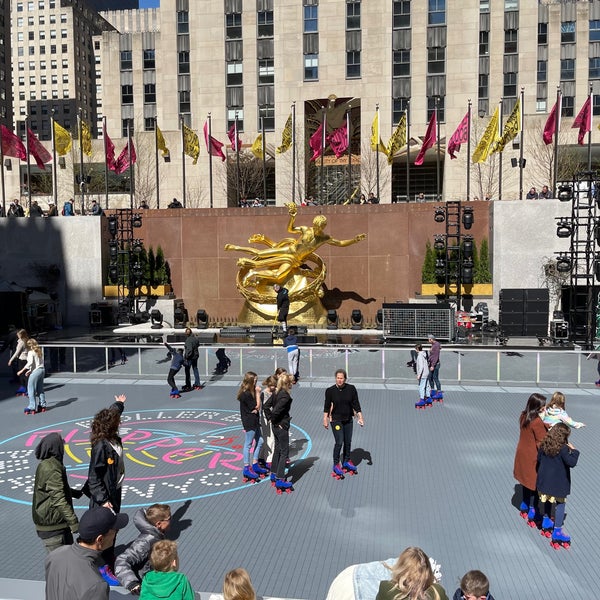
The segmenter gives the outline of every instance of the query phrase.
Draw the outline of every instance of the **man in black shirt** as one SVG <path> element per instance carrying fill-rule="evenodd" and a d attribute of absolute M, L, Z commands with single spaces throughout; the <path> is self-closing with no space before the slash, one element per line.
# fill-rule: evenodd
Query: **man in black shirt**
<path fill-rule="evenodd" d="M 274 289 L 277 295 L 277 319 L 281 324 L 283 332 L 286 333 L 287 331 L 287 320 L 289 309 L 290 304 L 288 291 L 285 287 L 275 284 Z"/>

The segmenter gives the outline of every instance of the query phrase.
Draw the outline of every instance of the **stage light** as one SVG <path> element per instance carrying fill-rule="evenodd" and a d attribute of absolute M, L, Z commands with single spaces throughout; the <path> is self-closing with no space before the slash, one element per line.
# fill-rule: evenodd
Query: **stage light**
<path fill-rule="evenodd" d="M 556 267 L 557 271 L 561 273 L 566 273 L 571 271 L 572 265 L 571 259 L 569 257 L 566 253 L 560 253 L 558 257 L 557 256 Z"/>
<path fill-rule="evenodd" d="M 470 236 L 465 236 L 462 249 L 463 257 L 466 260 L 472 259 L 474 250 L 473 241 Z"/>
<path fill-rule="evenodd" d="M 445 262 L 446 261 L 442 258 L 437 258 L 435 262 L 435 276 L 438 278 L 444 278 L 446 273 Z"/>
<path fill-rule="evenodd" d="M 463 265 L 461 273 L 462 282 L 463 284 L 467 284 L 469 285 L 473 283 L 473 270 L 472 266 L 469 266 Z"/>
<path fill-rule="evenodd" d="M 131 323 L 134 324 L 139 324 L 146 323 L 150 320 L 150 316 L 148 312 L 146 311 L 139 311 L 134 313 L 133 313 L 130 318 Z"/>
<path fill-rule="evenodd" d="M 444 208 L 440 207 L 436 207 L 434 210 L 434 218 L 435 222 L 442 223 L 445 221 L 446 217 L 446 212 Z"/>
<path fill-rule="evenodd" d="M 140 263 L 136 262 L 133 267 L 132 272 L 134 279 L 135 287 L 139 287 L 142 285 L 142 281 L 144 272 L 142 267 Z"/>
<path fill-rule="evenodd" d="M 573 187 L 570 185 L 561 185 L 558 189 L 558 199 L 563 202 L 567 202 L 572 200 L 573 196 Z"/>
<path fill-rule="evenodd" d="M 444 250 L 446 247 L 446 239 L 444 235 L 436 235 L 434 238 L 434 249 L 439 251 L 440 250 Z"/>
<path fill-rule="evenodd" d="M 376 313 L 375 321 L 376 323 L 376 328 L 378 329 L 382 329 L 383 325 L 383 309 L 378 309 Z"/>
<path fill-rule="evenodd" d="M 132 216 L 132 227 L 137 228 L 138 228 L 142 227 L 142 218 L 140 214 L 137 214 Z"/>
<path fill-rule="evenodd" d="M 110 266 L 109 267 L 109 276 L 110 280 L 116 283 L 117 283 L 118 279 L 118 268 L 116 265 L 112 265 Z"/>
<path fill-rule="evenodd" d="M 118 230 L 118 220 L 116 216 L 112 215 L 108 217 L 108 229 L 110 234 L 113 238 L 117 236 Z"/>
<path fill-rule="evenodd" d="M 197 324 L 197 328 L 205 329 L 208 325 L 208 315 L 205 309 L 198 309 L 197 312 L 196 316 Z"/>
<path fill-rule="evenodd" d="M 362 313 L 360 309 L 353 309 L 351 313 L 351 329 L 356 330 L 362 329 L 363 325 L 363 321 L 364 321 Z"/>
<path fill-rule="evenodd" d="M 174 328 L 184 328 L 188 319 L 187 309 L 181 307 L 177 307 L 174 311 Z"/>
<path fill-rule="evenodd" d="M 112 262 L 116 262 L 118 258 L 118 243 L 116 240 L 112 240 L 110 241 L 109 242 L 109 251 L 110 261 Z"/>
<path fill-rule="evenodd" d="M 163 327 L 162 323 L 163 321 L 163 316 L 161 312 L 157 309 L 152 309 L 150 313 L 151 323 L 151 329 L 159 329 Z"/>
<path fill-rule="evenodd" d="M 336 310 L 331 309 L 327 311 L 327 329 L 337 329 L 338 327 L 339 320 L 338 315 Z"/>
<path fill-rule="evenodd" d="M 140 239 L 135 239 L 132 243 L 132 250 L 135 254 L 139 254 L 138 255 L 142 253 L 144 249 L 142 240 Z"/>
<path fill-rule="evenodd" d="M 474 221 L 473 208 L 471 207 L 463 207 L 462 221 L 463 227 L 467 230 L 471 229 Z"/>
<path fill-rule="evenodd" d="M 566 238 L 571 237 L 573 231 L 571 223 L 565 219 L 560 219 L 557 223 L 557 228 L 556 233 L 557 237 L 562 238 Z"/>

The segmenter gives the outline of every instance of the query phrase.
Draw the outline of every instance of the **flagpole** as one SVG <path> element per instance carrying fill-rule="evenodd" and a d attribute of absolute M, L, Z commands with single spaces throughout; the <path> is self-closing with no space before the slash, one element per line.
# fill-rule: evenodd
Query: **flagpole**
<path fill-rule="evenodd" d="M 1 126 L 0 129 L 0 182 L 2 189 L 2 212 L 3 216 L 6 216 L 6 194 L 5 189 L 4 164 L 3 141 L 2 136 L 3 134 Z"/>
<path fill-rule="evenodd" d="M 521 87 L 520 100 L 520 121 L 519 125 L 520 129 L 519 160 L 519 200 L 523 200 L 523 173 L 524 165 L 523 167 L 524 141 L 524 129 L 523 125 L 524 115 L 524 87 Z"/>
<path fill-rule="evenodd" d="M 106 115 L 103 118 L 103 140 L 105 160 L 105 206 L 107 210 L 109 207 L 109 186 L 108 179 L 109 175 L 108 170 L 109 172 L 107 149 L 107 136 Z"/>
<path fill-rule="evenodd" d="M 349 199 L 351 197 L 352 179 L 352 158 L 350 140 L 351 142 L 350 127 L 350 119 L 351 103 L 346 111 L 346 130 L 348 150 L 348 189 L 347 194 Z"/>
<path fill-rule="evenodd" d="M 85 185 L 84 176 L 83 155 L 82 132 L 82 110 L 83 109 L 79 108 L 78 113 L 79 136 L 80 162 L 80 180 L 81 204 L 81 216 L 85 215 Z"/>
<path fill-rule="evenodd" d="M 184 119 L 182 115 L 180 118 L 181 131 L 182 141 L 182 166 L 183 188 L 183 207 L 186 208 L 186 171 L 185 150 L 185 146 L 184 123 Z"/>
<path fill-rule="evenodd" d="M 31 209 L 31 183 L 30 160 L 30 152 L 29 129 L 29 115 L 27 115 L 25 119 L 26 127 L 26 135 L 27 157 L 27 180 L 28 202 L 28 208 Z"/>
<path fill-rule="evenodd" d="M 266 166 L 266 147 L 265 132 L 264 117 L 261 117 L 261 137 L 262 151 L 263 173 L 263 200 L 265 207 L 267 204 L 267 189 Z"/>
<path fill-rule="evenodd" d="M 134 206 L 133 198 L 134 194 L 133 185 L 133 168 L 131 150 L 131 139 L 130 126 L 132 120 L 128 119 L 127 124 L 127 148 L 129 165 L 130 191 L 130 209 L 133 210 Z"/>
<path fill-rule="evenodd" d="M 436 201 L 439 202 L 441 201 L 440 188 L 440 125 L 438 116 L 439 96 L 435 96 L 435 107 L 434 107 L 436 123 L 437 152 L 436 161 Z"/>
<path fill-rule="evenodd" d="M 592 168 L 592 160 L 591 139 L 591 135 L 593 116 L 592 93 L 592 86 L 590 83 L 588 96 L 589 102 L 589 117 L 590 127 L 588 133 L 587 151 L 588 155 L 588 159 L 587 168 L 588 172 L 591 172 Z"/>
<path fill-rule="evenodd" d="M 472 105 L 471 98 L 468 101 L 468 111 L 467 134 L 467 171 L 466 194 L 467 200 L 471 200 L 470 189 L 470 183 L 471 145 L 471 137 L 470 139 L 471 131 L 471 125 Z"/>
<path fill-rule="evenodd" d="M 322 125 L 321 144 L 320 167 L 320 204 L 327 204 L 325 197 L 324 167 L 325 135 L 326 137 L 326 108 L 324 105 L 322 108 Z"/>
<path fill-rule="evenodd" d="M 296 116 L 295 112 L 296 104 L 294 100 L 291 107 L 292 115 L 292 202 L 296 203 L 295 194 L 296 164 L 296 143 L 295 136 Z"/>
<path fill-rule="evenodd" d="M 499 112 L 498 127 L 497 138 L 500 139 L 502 135 L 503 106 L 503 98 L 501 98 L 499 102 Z M 498 200 L 502 200 L 502 151 L 499 155 L 499 173 L 498 196 Z"/>
<path fill-rule="evenodd" d="M 554 160 L 553 178 L 553 197 L 557 198 L 558 194 L 557 185 L 558 161 L 558 140 L 560 124 L 560 115 L 562 108 L 561 90 L 560 86 L 557 86 L 557 94 L 555 116 L 554 150 L 554 155 L 553 162 Z"/>
<path fill-rule="evenodd" d="M 379 110 L 379 105 L 377 102 L 376 107 L 377 122 L 376 141 L 376 180 L 377 198 L 380 198 L 380 181 L 379 174 L 380 176 L 379 169 L 379 155 L 380 133 Z"/>
<path fill-rule="evenodd" d="M 406 199 L 407 203 L 410 202 L 410 99 L 408 99 L 406 105 L 406 113 L 407 135 L 406 167 Z"/>
<path fill-rule="evenodd" d="M 159 166 L 158 141 L 158 120 L 156 115 L 154 119 L 155 127 L 155 160 L 156 182 L 156 201 L 157 209 L 161 208 L 160 207 L 160 189 Z"/>
<path fill-rule="evenodd" d="M 234 130 L 234 140 L 236 156 L 236 196 L 237 206 L 240 206 L 240 152 L 238 138 L 238 111 L 235 111 Z"/>
<path fill-rule="evenodd" d="M 213 184 L 212 163 L 211 140 L 211 114 L 209 111 L 208 116 L 208 141 L 209 149 L 208 147 L 209 161 L 209 179 L 210 195 L 209 193 L 210 201 L 210 208 L 213 208 Z"/>
<path fill-rule="evenodd" d="M 53 198 L 56 207 L 57 205 L 57 169 L 56 150 L 55 143 L 54 120 L 54 114 L 56 110 L 52 109 L 51 126 L 51 137 L 53 152 Z"/>

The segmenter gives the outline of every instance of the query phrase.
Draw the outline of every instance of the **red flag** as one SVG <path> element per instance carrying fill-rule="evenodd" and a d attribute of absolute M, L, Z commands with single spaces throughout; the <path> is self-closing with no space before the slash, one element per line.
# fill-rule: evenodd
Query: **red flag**
<path fill-rule="evenodd" d="M 429 122 L 425 137 L 424 137 L 422 146 L 420 151 L 414 163 L 414 164 L 418 166 L 423 164 L 425 154 L 428 149 L 432 147 L 436 143 L 437 139 L 437 131 L 436 112 L 434 111 Z"/>
<path fill-rule="evenodd" d="M 543 134 L 543 140 L 546 145 L 551 144 L 555 133 L 556 127 L 556 120 L 557 102 L 555 102 L 544 127 Z"/>
<path fill-rule="evenodd" d="M 103 135 L 105 142 L 105 153 L 106 163 L 109 169 L 113 171 L 117 170 L 116 169 L 115 158 L 115 147 L 107 132 L 105 123 L 103 126 Z"/>
<path fill-rule="evenodd" d="M 341 127 L 336 130 L 326 138 L 326 142 L 330 144 L 330 146 L 334 153 L 337 158 L 340 158 L 348 148 L 348 134 L 347 123 L 345 122 Z"/>
<path fill-rule="evenodd" d="M 313 154 L 310 160 L 313 161 L 320 157 L 323 153 L 324 150 L 323 145 L 323 124 L 321 123 L 318 128 L 315 132 L 310 138 L 309 143 L 310 148 L 313 150 Z"/>
<path fill-rule="evenodd" d="M 227 134 L 229 139 L 231 143 L 231 149 L 237 152 L 238 149 L 241 149 L 242 143 L 241 139 L 237 133 L 235 123 L 231 125 L 231 126 Z"/>
<path fill-rule="evenodd" d="M 469 118 L 469 113 L 467 112 L 459 125 L 451 137 L 447 145 L 447 150 L 452 160 L 456 158 L 455 153 L 460 151 L 461 144 L 466 143 L 468 139 L 470 127 Z"/>
<path fill-rule="evenodd" d="M 204 133 L 207 150 L 211 156 L 217 156 L 221 157 L 222 161 L 226 161 L 226 157 L 222 150 L 224 144 L 217 140 L 211 135 L 209 135 L 208 130 L 208 121 L 206 121 L 204 127 Z"/>
<path fill-rule="evenodd" d="M 137 159 L 136 153 L 133 141 L 131 138 L 129 143 L 132 150 L 129 150 L 129 146 L 127 143 L 114 164 L 114 171 L 118 174 L 122 174 L 129 168 L 130 164 L 130 155 L 131 157 L 131 165 L 134 165 Z"/>
<path fill-rule="evenodd" d="M 571 128 L 579 128 L 578 141 L 578 145 L 583 145 L 585 136 L 591 129 L 591 98 L 589 95 L 577 116 Z"/>
<path fill-rule="evenodd" d="M 48 150 L 43 146 L 31 129 L 28 128 L 28 145 L 29 153 L 35 160 L 38 168 L 45 170 L 45 163 L 52 161 L 52 156 Z"/>
<path fill-rule="evenodd" d="M 11 131 L 4 125 L 1 125 L 2 149 L 3 156 L 9 156 L 25 160 L 27 157 L 27 153 L 24 145 L 19 137 Z"/>

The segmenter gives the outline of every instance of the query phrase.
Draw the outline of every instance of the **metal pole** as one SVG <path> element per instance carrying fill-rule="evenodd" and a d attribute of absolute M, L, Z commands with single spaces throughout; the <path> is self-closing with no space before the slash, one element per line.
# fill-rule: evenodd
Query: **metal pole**
<path fill-rule="evenodd" d="M 155 127 L 155 156 L 156 194 L 156 203 L 157 209 L 160 208 L 160 189 L 159 166 L 158 141 L 158 121 L 156 115 L 154 119 Z"/>
<path fill-rule="evenodd" d="M 211 140 L 212 135 L 211 130 L 211 113 L 208 113 L 208 142 L 209 148 L 208 146 L 209 162 L 209 176 L 210 198 L 210 208 L 213 208 L 213 182 L 212 163 Z"/>
<path fill-rule="evenodd" d="M 350 119 L 351 103 L 346 112 L 346 125 L 347 133 L 348 155 L 348 179 L 347 194 L 349 200 L 352 193 L 352 164 L 351 141 Z"/>
<path fill-rule="evenodd" d="M 409 202 L 410 200 L 410 99 L 408 99 L 406 106 L 407 139 L 406 164 L 406 201 Z"/>
<path fill-rule="evenodd" d="M 320 168 L 320 197 L 321 195 L 320 204 L 327 204 L 325 197 L 324 167 L 324 158 L 325 140 L 327 123 L 326 122 L 326 107 L 322 107 L 322 124 L 321 145 Z"/>
<path fill-rule="evenodd" d="M 134 206 L 133 198 L 134 196 L 134 191 L 133 187 L 134 183 L 133 176 L 133 170 L 131 148 L 131 135 L 130 131 L 131 121 L 132 120 L 128 119 L 127 124 L 127 144 L 128 164 L 130 183 L 130 209 L 133 210 Z"/>
<path fill-rule="evenodd" d="M 555 116 L 554 153 L 553 162 L 554 162 L 553 177 L 553 195 L 556 199 L 558 195 L 557 183 L 558 167 L 558 141 L 560 125 L 560 119 L 562 107 L 562 99 L 560 86 L 557 86 L 557 92 Z"/>
<path fill-rule="evenodd" d="M 498 196 L 498 200 L 502 200 L 502 165 L 503 163 L 502 158 L 503 154 L 499 152 L 499 175 Z M 498 133 L 498 138 L 500 138 L 502 134 L 503 109 L 503 98 L 500 99 L 499 106 Z"/>
<path fill-rule="evenodd" d="M 436 122 L 436 137 L 437 141 L 436 164 L 436 201 L 439 202 L 441 201 L 440 190 L 440 125 L 438 116 L 439 96 L 435 96 L 435 106 L 434 111 Z"/>
<path fill-rule="evenodd" d="M 56 150 L 55 143 L 54 120 L 54 115 L 55 111 L 52 108 L 51 127 L 51 137 L 53 153 L 53 198 L 55 206 L 57 206 L 57 169 Z"/>
<path fill-rule="evenodd" d="M 79 124 L 79 139 L 80 161 L 80 181 L 81 203 L 81 216 L 85 215 L 85 178 L 83 160 L 83 155 L 82 132 L 83 128 L 82 123 L 82 110 L 80 107 L 79 110 L 78 118 Z"/>
<path fill-rule="evenodd" d="M 2 214 L 6 217 L 6 197 L 5 184 L 4 167 L 5 169 L 4 160 L 4 156 L 2 146 L 2 129 L 0 126 L 0 183 L 2 190 Z"/>
<path fill-rule="evenodd" d="M 589 93 L 588 97 L 589 99 L 589 114 L 590 130 L 588 131 L 587 152 L 588 156 L 587 169 L 590 173 L 592 169 L 592 161 L 591 138 L 592 122 L 593 118 L 592 93 L 593 88 L 590 83 L 589 89 Z M 591 193 L 591 186 L 588 192 Z"/>
<path fill-rule="evenodd" d="M 186 170 L 185 151 L 185 147 L 184 124 L 184 119 L 182 115 L 180 118 L 181 131 L 182 141 L 182 166 L 183 188 L 183 207 L 186 208 Z"/>
<path fill-rule="evenodd" d="M 237 206 L 240 206 L 240 152 L 238 140 L 238 111 L 235 111 L 234 130 L 234 145 L 236 156 L 236 198 Z"/>
<path fill-rule="evenodd" d="M 377 124 L 376 139 L 376 183 L 377 197 L 380 198 L 380 183 L 379 160 L 379 151 L 380 133 L 379 110 L 379 105 L 377 102 L 376 107 Z"/>
<path fill-rule="evenodd" d="M 295 134 L 296 124 L 295 101 L 291 105 L 292 115 L 292 202 L 296 202 L 295 196 L 296 182 L 296 138 Z"/>
<path fill-rule="evenodd" d="M 107 138 L 106 117 L 103 117 L 103 137 L 105 160 L 105 206 L 107 210 L 109 207 L 109 182 L 108 184 L 109 170 L 107 152 Z"/>
<path fill-rule="evenodd" d="M 470 139 L 471 131 L 471 123 L 472 103 L 470 98 L 468 101 L 468 112 L 467 135 L 467 171 L 466 194 L 467 200 L 471 200 L 470 191 L 470 169 L 471 159 L 470 161 L 471 153 L 471 137 Z"/>
<path fill-rule="evenodd" d="M 27 115 L 25 120 L 26 128 L 26 135 L 27 157 L 27 187 L 28 207 L 30 210 L 31 204 L 31 182 L 30 159 L 30 153 L 29 130 L 29 116 Z"/>
<path fill-rule="evenodd" d="M 523 125 L 524 113 L 524 89 L 522 86 L 520 97 L 520 121 L 519 125 L 520 129 L 519 160 L 519 200 L 523 199 L 523 168 L 524 140 L 524 129 Z"/>
<path fill-rule="evenodd" d="M 263 199 L 265 206 L 267 203 L 267 189 L 266 166 L 266 145 L 265 134 L 264 117 L 261 117 L 261 135 L 262 149 L 263 171 Z"/>

